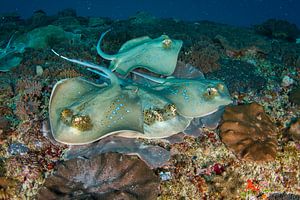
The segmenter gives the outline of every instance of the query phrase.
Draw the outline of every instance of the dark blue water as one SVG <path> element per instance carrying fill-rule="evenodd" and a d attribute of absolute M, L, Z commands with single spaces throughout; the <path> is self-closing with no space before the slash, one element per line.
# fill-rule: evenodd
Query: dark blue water
<path fill-rule="evenodd" d="M 108 0 L 0 0 L 0 13 L 13 12 L 17 12 L 24 18 L 31 16 L 34 11 L 40 9 L 44 10 L 47 14 L 52 15 L 65 8 L 74 8 L 80 16 L 95 16 L 108 17 L 116 19 L 123 19 L 133 15 L 138 11 L 146 11 L 158 17 L 168 17 L 184 20 L 209 20 L 229 24 L 247 26 L 260 23 L 269 18 L 285 19 L 300 26 L 300 18 L 299 14 L 300 10 L 300 0 L 182 0 Z"/>

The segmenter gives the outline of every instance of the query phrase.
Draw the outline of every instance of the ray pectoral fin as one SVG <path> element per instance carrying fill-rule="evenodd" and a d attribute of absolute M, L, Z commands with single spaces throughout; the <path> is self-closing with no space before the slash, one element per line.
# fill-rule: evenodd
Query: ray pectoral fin
<path fill-rule="evenodd" d="M 129 90 L 124 90 L 116 91 L 115 88 L 109 86 L 101 87 L 80 78 L 74 78 L 61 81 L 54 88 L 50 99 L 49 112 L 51 129 L 53 137 L 58 141 L 62 143 L 76 145 L 87 144 L 124 130 L 133 130 L 143 134 L 143 129 L 142 110 L 139 97 L 134 93 Z"/>

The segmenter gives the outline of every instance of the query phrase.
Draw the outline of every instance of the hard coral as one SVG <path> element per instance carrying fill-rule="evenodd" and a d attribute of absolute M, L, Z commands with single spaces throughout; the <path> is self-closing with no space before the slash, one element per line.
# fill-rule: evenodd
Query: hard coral
<path fill-rule="evenodd" d="M 9 199 L 13 199 L 13 197 L 17 197 L 15 195 L 17 191 L 15 190 L 17 189 L 16 184 L 17 182 L 15 180 L 4 177 L 0 177 L 0 199 L 3 200 Z"/>
<path fill-rule="evenodd" d="M 269 161 L 274 159 L 276 155 L 277 141 L 275 136 L 277 135 L 277 128 L 273 124 L 269 117 L 264 111 L 262 106 L 256 103 L 252 103 L 247 105 L 231 106 L 226 107 L 225 111 L 222 118 L 223 121 L 220 127 L 220 135 L 222 142 L 226 144 L 229 149 L 231 150 L 241 159 L 256 161 Z"/>
<path fill-rule="evenodd" d="M 31 98 L 25 98 L 25 99 L 21 97 L 21 98 L 16 101 L 16 108 L 15 113 L 17 117 L 21 120 L 25 121 L 26 120 L 34 119 L 39 113 L 40 105 L 41 105 L 39 100 Z"/>
<path fill-rule="evenodd" d="M 19 80 L 17 84 L 16 90 L 19 94 L 18 98 L 16 100 L 16 108 L 15 113 L 18 117 L 19 119 L 23 120 L 27 120 L 35 118 L 39 113 L 41 102 L 40 97 L 41 99 L 42 90 L 42 86 L 40 82 L 31 80 L 29 79 L 22 79 L 24 80 Z"/>
<path fill-rule="evenodd" d="M 212 44 L 208 41 L 206 41 L 203 39 L 204 40 L 197 43 L 197 44 L 191 47 L 189 51 L 186 52 L 182 59 L 187 63 L 190 63 L 191 65 L 199 67 L 203 73 L 213 72 L 214 71 L 218 70 L 220 66 L 219 61 L 220 57 L 220 53 L 217 47 Z"/>
<path fill-rule="evenodd" d="M 60 79 L 68 78 L 72 78 L 82 76 L 84 75 L 82 74 L 76 70 L 74 69 L 66 68 L 68 69 L 64 69 L 60 71 L 58 71 L 56 77 Z"/>
<path fill-rule="evenodd" d="M 138 159 L 133 157 L 116 153 L 108 153 L 95 156 L 90 159 L 84 159 L 78 158 L 66 161 L 58 166 L 57 171 L 54 175 L 47 178 L 43 188 L 39 192 L 37 199 L 100 199 L 155 199 L 158 194 L 158 187 L 159 181 L 157 176 L 150 170 L 145 163 Z"/>
<path fill-rule="evenodd" d="M 44 158 L 38 155 L 33 152 L 29 152 L 28 154 L 23 155 L 11 156 L 11 157 L 7 159 L 6 164 L 7 172 L 7 176 L 11 177 L 21 182 L 25 182 L 29 181 L 30 182 L 34 181 L 42 175 L 42 164 L 41 160 Z"/>
<path fill-rule="evenodd" d="M 35 96 L 39 96 L 41 95 L 42 87 L 41 83 L 37 81 L 35 81 L 28 79 L 22 79 L 17 82 L 17 86 L 16 90 L 25 94 L 25 95 L 29 95 L 31 97 Z"/>
<path fill-rule="evenodd" d="M 13 95 L 14 94 L 13 89 L 10 83 L 7 83 L 6 80 L 1 80 L 0 83 L 0 105 L 5 105 L 9 104 L 7 103 Z"/>
<path fill-rule="evenodd" d="M 221 70 L 206 74 L 206 78 L 211 79 L 219 79 L 224 81 L 230 93 L 237 92 L 243 92 L 251 90 L 259 91 L 263 89 L 264 88 L 266 83 L 266 79 L 260 74 L 256 72 L 255 68 L 257 68 L 252 64 L 244 61 L 236 60 L 224 59 L 220 59 L 221 66 Z"/>
<path fill-rule="evenodd" d="M 237 199 L 237 198 L 239 195 L 239 190 L 241 190 L 241 187 L 243 183 L 243 180 L 241 179 L 241 175 L 237 172 L 231 169 L 229 169 L 231 170 L 222 174 L 223 175 L 213 177 L 212 182 L 212 184 L 210 184 L 209 191 L 218 195 L 220 199 Z"/>

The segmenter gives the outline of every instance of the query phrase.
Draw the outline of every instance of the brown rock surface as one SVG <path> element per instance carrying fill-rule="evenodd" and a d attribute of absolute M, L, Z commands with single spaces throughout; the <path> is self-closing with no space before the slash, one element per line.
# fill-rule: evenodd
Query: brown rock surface
<path fill-rule="evenodd" d="M 277 128 L 273 124 L 269 117 L 264 111 L 262 106 L 256 103 L 252 103 L 247 105 L 231 106 L 226 107 L 225 111 L 222 118 L 222 123 L 220 127 L 220 136 L 223 143 L 231 150 L 241 159 L 257 161 L 267 161 L 272 160 L 276 157 L 277 141 L 276 137 L 277 133 Z"/>
<path fill-rule="evenodd" d="M 300 105 L 300 87 L 299 87 L 297 88 L 296 88 L 292 90 L 291 91 L 289 94 L 289 101 L 297 105 Z"/>
<path fill-rule="evenodd" d="M 291 136 L 294 141 L 300 141 L 300 118 L 298 118 L 297 121 L 292 124 L 291 125 L 288 131 L 289 135 Z"/>
<path fill-rule="evenodd" d="M 0 132 L 2 130 L 3 131 L 8 130 L 10 127 L 10 123 L 9 122 L 5 117 L 1 116 L 0 117 Z"/>
<path fill-rule="evenodd" d="M 85 159 L 79 158 L 66 161 L 58 165 L 57 170 L 53 175 L 47 178 L 43 187 L 39 192 L 37 199 L 88 199 L 115 200 L 120 199 L 124 200 L 141 199 L 156 199 L 158 194 L 159 180 L 157 176 L 151 171 L 143 161 L 135 157 L 114 153 L 107 153 L 95 156 L 89 159 Z"/>

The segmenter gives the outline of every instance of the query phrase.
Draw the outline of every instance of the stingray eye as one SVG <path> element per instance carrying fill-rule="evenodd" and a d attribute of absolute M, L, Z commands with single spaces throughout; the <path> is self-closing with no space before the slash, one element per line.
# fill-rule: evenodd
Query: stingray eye
<path fill-rule="evenodd" d="M 217 89 L 212 87 L 208 88 L 207 89 L 207 94 L 210 96 L 215 96 L 217 93 Z"/>
<path fill-rule="evenodd" d="M 162 44 L 163 48 L 167 49 L 171 47 L 172 43 L 172 40 L 169 38 L 165 38 L 162 42 Z"/>
<path fill-rule="evenodd" d="M 213 99 L 218 93 L 217 89 L 212 87 L 208 87 L 204 95 L 205 98 L 209 99 Z"/>

